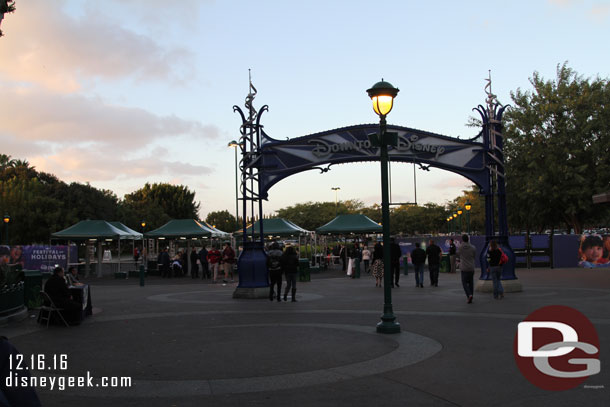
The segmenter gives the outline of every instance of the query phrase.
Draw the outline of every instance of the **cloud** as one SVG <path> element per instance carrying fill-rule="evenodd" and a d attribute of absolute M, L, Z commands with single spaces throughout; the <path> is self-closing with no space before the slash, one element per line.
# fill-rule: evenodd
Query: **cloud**
<path fill-rule="evenodd" d="M 474 183 L 468 179 L 456 174 L 451 175 L 447 175 L 443 177 L 443 179 L 438 182 L 433 184 L 431 188 L 435 189 L 461 188 L 466 189 L 468 188 Z"/>
<path fill-rule="evenodd" d="M 127 75 L 137 80 L 165 80 L 180 81 L 185 67 L 183 63 L 188 63 L 193 55 L 184 48 L 167 49 L 151 38 L 127 29 L 101 15 L 87 12 L 79 17 L 73 17 L 65 13 L 57 3 L 41 0 L 31 0 L 19 3 L 17 12 L 4 22 L 3 27 L 7 33 L 0 48 L 0 75 L 13 80 L 40 84 L 57 92 L 68 93 L 79 91 L 83 78 L 124 79 Z"/>
<path fill-rule="evenodd" d="M 198 122 L 185 120 L 175 116 L 159 116 L 140 108 L 127 107 L 108 105 L 98 98 L 88 98 L 77 94 L 65 95 L 58 95 L 43 90 L 27 88 L 12 88 L 0 86 L 0 92 L 4 95 L 0 100 L 0 121 L 5 138 L 9 135 L 16 136 L 25 143 L 49 143 L 54 146 L 62 148 L 76 145 L 104 150 L 114 153 L 118 150 L 131 150 L 144 147 L 165 137 L 185 136 L 199 141 L 214 140 L 221 136 L 219 129 L 212 125 L 203 125 Z"/>
<path fill-rule="evenodd" d="M 606 20 L 607 20 L 610 15 L 610 5 L 606 4 L 595 4 L 591 9 L 589 13 L 590 18 L 596 22 L 600 23 L 605 21 Z"/>
<path fill-rule="evenodd" d="M 40 171 L 50 172 L 66 182 L 89 182 L 93 179 L 97 182 L 116 181 L 138 178 L 142 179 L 147 178 L 159 179 L 170 178 L 176 178 L 176 174 L 180 174 L 180 179 L 193 177 L 213 173 L 213 168 L 175 161 L 168 161 L 161 157 L 151 155 L 138 159 L 130 159 L 120 154 L 108 155 L 95 150 L 88 151 L 75 148 L 68 148 L 51 155 L 41 155 L 32 157 L 29 161 Z"/>

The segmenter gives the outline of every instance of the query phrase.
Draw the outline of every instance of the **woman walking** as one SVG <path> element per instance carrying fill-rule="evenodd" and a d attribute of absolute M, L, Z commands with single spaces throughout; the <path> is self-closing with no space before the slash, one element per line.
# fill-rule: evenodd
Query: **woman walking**
<path fill-rule="evenodd" d="M 381 243 L 377 242 L 374 247 L 373 254 L 372 273 L 376 280 L 376 287 L 382 287 L 382 280 L 384 276 L 383 248 Z"/>
<path fill-rule="evenodd" d="M 367 246 L 366 245 L 362 251 L 362 259 L 364 263 L 364 268 L 366 273 L 369 273 L 369 265 L 371 254 Z"/>
<path fill-rule="evenodd" d="M 299 263 L 298 256 L 294 247 L 289 245 L 285 250 L 280 259 L 282 271 L 285 273 L 287 283 L 284 294 L 284 301 L 287 301 L 287 296 L 289 291 L 292 290 L 292 302 L 296 302 L 296 281 Z"/>
<path fill-rule="evenodd" d="M 493 295 L 494 299 L 502 299 L 504 296 L 504 291 L 501 282 L 501 278 L 502 268 L 500 264 L 500 260 L 502 255 L 502 251 L 500 250 L 496 241 L 491 239 L 489 246 L 487 254 L 487 261 L 489 265 L 489 271 L 491 275 L 493 283 Z"/>

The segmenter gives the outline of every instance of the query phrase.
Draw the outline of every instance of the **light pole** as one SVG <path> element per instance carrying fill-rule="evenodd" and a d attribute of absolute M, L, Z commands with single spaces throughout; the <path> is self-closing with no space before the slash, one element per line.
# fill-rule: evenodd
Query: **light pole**
<path fill-rule="evenodd" d="M 448 217 L 446 218 L 447 224 L 448 235 L 452 234 L 451 233 L 450 226 L 451 228 L 451 222 L 450 224 L 451 219 Z"/>
<path fill-rule="evenodd" d="M 453 224 L 454 232 L 455 233 L 457 233 L 457 223 L 456 219 L 458 215 L 457 216 L 457 212 L 454 212 L 452 215 Z"/>
<path fill-rule="evenodd" d="M 11 219 L 9 215 L 7 214 L 5 214 L 3 218 L 3 221 L 5 225 L 5 243 L 8 247 L 9 243 L 9 233 L 8 231 L 9 223 Z"/>
<path fill-rule="evenodd" d="M 141 232 L 143 236 L 142 242 L 143 244 L 142 250 L 146 255 L 147 257 L 148 251 L 146 246 L 146 242 L 144 238 L 144 235 L 146 223 L 143 219 L 140 224 L 141 228 Z M 142 256 L 143 264 L 146 264 L 147 266 L 147 260 L 145 256 Z"/>
<path fill-rule="evenodd" d="M 371 87 L 367 92 L 372 101 L 374 110 L 380 118 L 380 129 L 378 134 L 369 135 L 372 145 L 378 146 L 380 150 L 381 174 L 382 216 L 383 243 L 384 263 L 384 307 L 380 322 L 377 325 L 377 333 L 400 333 L 400 324 L 396 322 L 396 318 L 393 313 L 391 295 L 391 287 L 392 277 L 391 273 L 389 200 L 388 181 L 388 144 L 395 146 L 397 143 L 397 133 L 386 132 L 386 117 L 392 109 L 393 105 L 393 101 L 399 91 L 390 84 L 382 80 Z"/>
<path fill-rule="evenodd" d="M 463 230 L 462 225 L 462 218 L 461 216 L 463 212 L 462 209 L 458 209 L 457 213 L 460 218 L 459 227 L 459 233 L 461 234 Z"/>
<path fill-rule="evenodd" d="M 470 234 L 470 211 L 472 208 L 472 206 L 470 202 L 468 200 L 465 204 L 464 208 L 465 208 L 467 215 L 467 230 L 469 236 Z"/>
<path fill-rule="evenodd" d="M 331 190 L 335 191 L 335 217 L 337 216 L 338 208 L 338 195 L 337 191 L 341 189 L 340 187 L 331 187 Z"/>
<path fill-rule="evenodd" d="M 238 198 L 238 166 L 237 151 L 237 147 L 239 147 L 239 143 L 237 141 L 233 140 L 232 141 L 228 143 L 228 147 L 233 147 L 235 151 L 235 192 L 236 208 L 235 217 L 236 225 L 239 225 L 238 216 L 238 203 L 239 199 Z"/>

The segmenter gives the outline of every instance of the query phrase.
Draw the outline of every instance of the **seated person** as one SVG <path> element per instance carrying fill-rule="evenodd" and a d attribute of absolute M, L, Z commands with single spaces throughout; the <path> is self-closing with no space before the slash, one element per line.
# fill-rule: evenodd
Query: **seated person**
<path fill-rule="evenodd" d="M 65 320 L 71 325 L 78 325 L 82 320 L 82 304 L 79 303 L 73 300 L 69 289 L 64 278 L 64 269 L 58 266 L 54 269 L 53 274 L 45 284 L 44 291 L 49 295 L 55 306 L 62 309 L 61 313 Z"/>
<path fill-rule="evenodd" d="M 78 273 L 76 267 L 72 266 L 70 266 L 66 278 L 67 284 L 70 286 L 82 286 L 83 284 L 84 283 L 80 283 Z"/>
<path fill-rule="evenodd" d="M 175 259 L 173 262 L 171 268 L 172 266 L 173 276 L 175 277 L 182 276 L 183 269 L 182 265 L 178 259 Z"/>

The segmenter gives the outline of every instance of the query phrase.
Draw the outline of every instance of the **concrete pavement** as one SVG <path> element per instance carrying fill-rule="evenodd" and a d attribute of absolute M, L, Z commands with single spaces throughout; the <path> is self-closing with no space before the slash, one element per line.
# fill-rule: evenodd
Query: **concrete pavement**
<path fill-rule="evenodd" d="M 386 335 L 374 333 L 383 305 L 383 290 L 375 287 L 374 279 L 365 273 L 361 279 L 348 279 L 336 271 L 313 275 L 310 283 L 298 283 L 297 303 L 262 300 L 237 300 L 230 298 L 236 284 L 221 285 L 188 278 L 169 280 L 149 276 L 146 287 L 138 287 L 138 280 L 89 279 L 95 313 L 79 327 L 41 329 L 32 319 L 0 329 L 24 354 L 67 355 L 68 371 L 41 372 L 48 376 L 79 375 L 131 377 L 131 388 L 73 388 L 62 390 L 38 389 L 44 406 L 234 406 L 238 405 L 293 406 L 420 406 L 605 405 L 610 401 L 610 364 L 607 355 L 610 348 L 610 269 L 523 269 L 516 272 L 523 285 L 523 292 L 506 294 L 504 300 L 494 300 L 490 294 L 475 293 L 474 303 L 467 305 L 458 274 L 441 274 L 438 288 L 427 286 L 416 289 L 413 274 L 401 277 L 401 287 L 392 290 L 394 309 L 402 328 L 402 334 Z M 526 381 L 515 364 L 512 348 L 518 322 L 542 306 L 560 304 L 576 308 L 594 322 L 601 344 L 601 373 L 591 377 L 580 387 L 562 392 L 543 391 Z"/>

